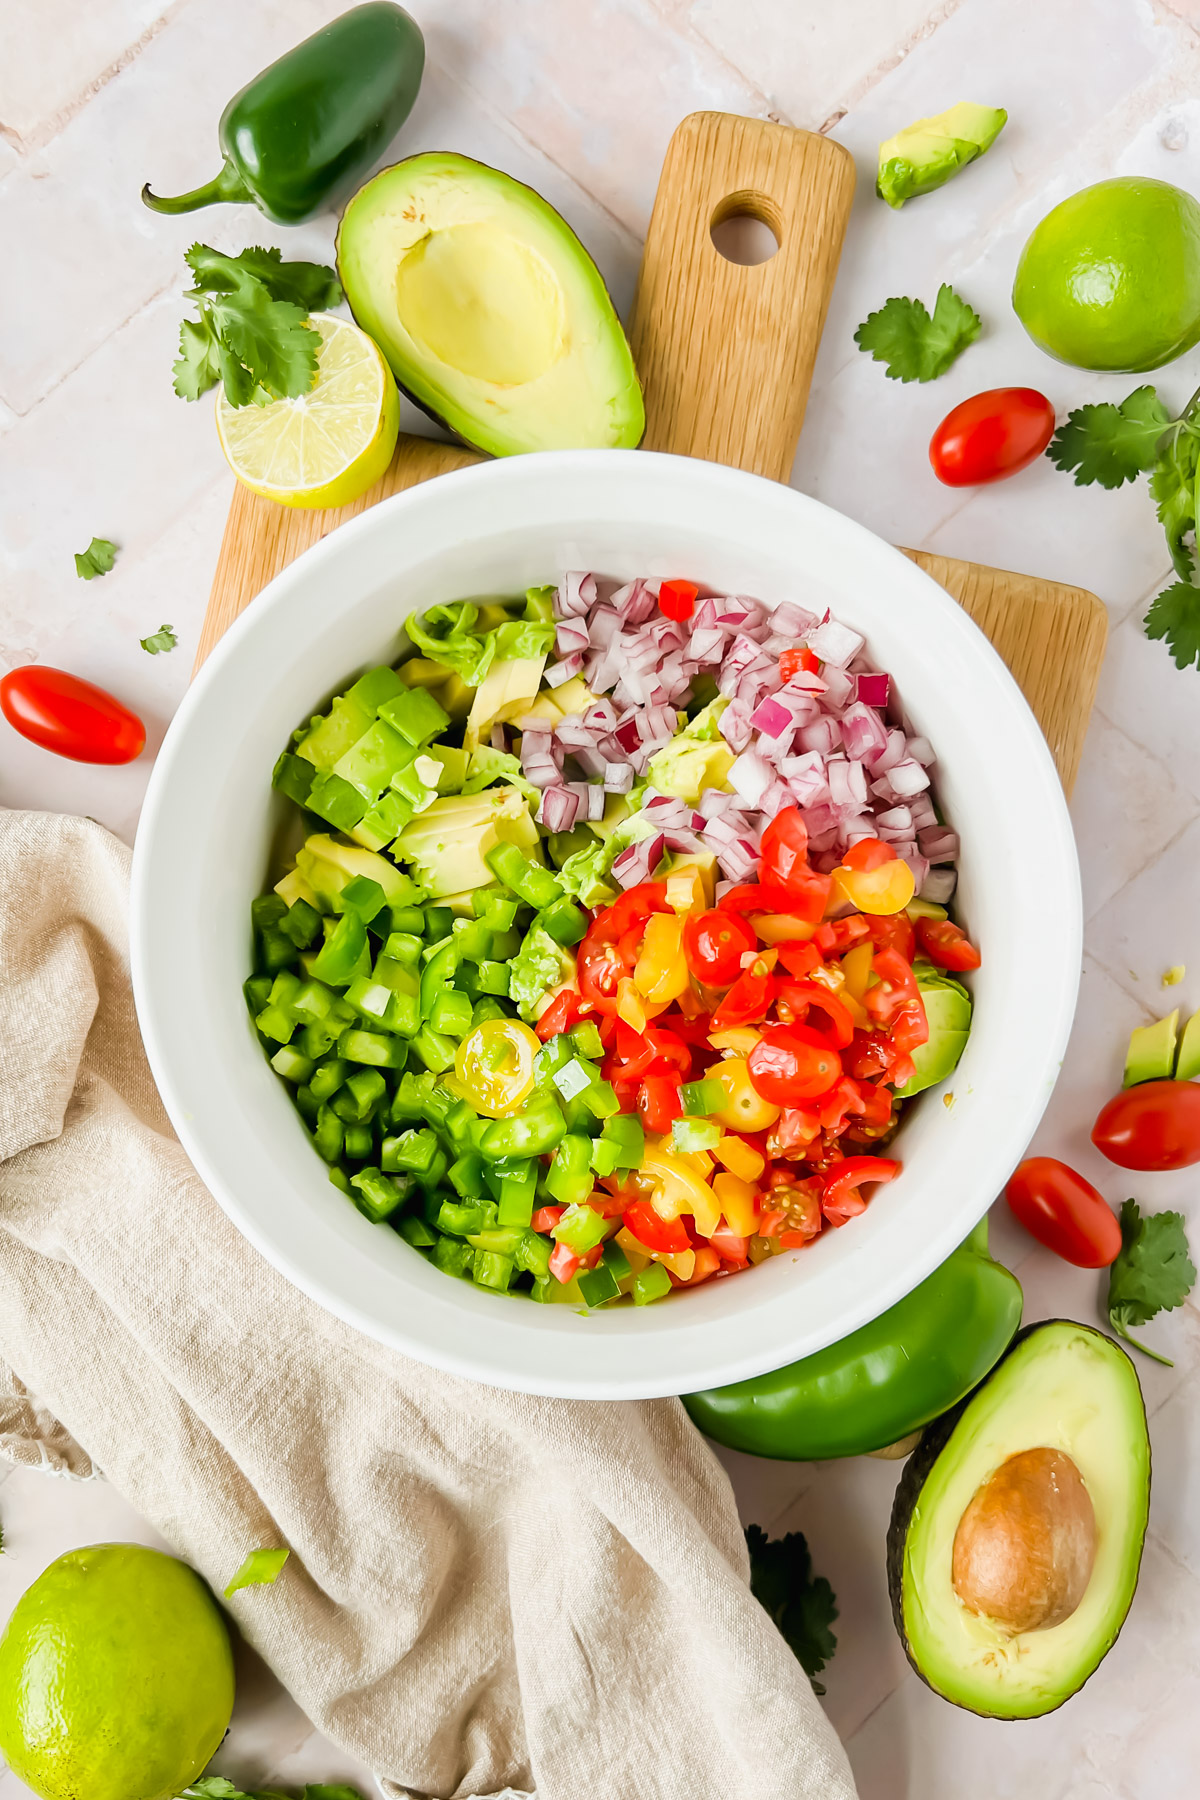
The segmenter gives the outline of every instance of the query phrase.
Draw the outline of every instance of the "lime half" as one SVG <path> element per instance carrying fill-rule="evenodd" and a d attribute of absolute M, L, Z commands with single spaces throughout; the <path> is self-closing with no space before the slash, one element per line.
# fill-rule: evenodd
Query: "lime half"
<path fill-rule="evenodd" d="M 391 372 L 373 340 L 355 324 L 330 314 L 313 314 L 310 322 L 322 338 L 315 386 L 303 396 L 236 408 L 229 404 L 222 389 L 218 391 L 216 418 L 222 449 L 237 479 L 256 493 L 285 505 L 310 508 L 340 507 L 359 497 L 382 476 L 392 459 L 399 428 L 399 395 Z"/>

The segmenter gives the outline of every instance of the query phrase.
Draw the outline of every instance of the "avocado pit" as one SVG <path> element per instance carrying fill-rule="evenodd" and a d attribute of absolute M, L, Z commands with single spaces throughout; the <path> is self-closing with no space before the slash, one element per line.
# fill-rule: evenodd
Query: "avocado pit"
<path fill-rule="evenodd" d="M 1096 1522 L 1091 1498 L 1075 1461 L 1059 1450 L 1041 1446 L 1011 1455 L 978 1487 L 958 1523 L 952 1550 L 952 1585 L 963 1606 L 1011 1634 L 1048 1629 L 1063 1622 L 1077 1609 L 1088 1586 L 1096 1556 Z"/>

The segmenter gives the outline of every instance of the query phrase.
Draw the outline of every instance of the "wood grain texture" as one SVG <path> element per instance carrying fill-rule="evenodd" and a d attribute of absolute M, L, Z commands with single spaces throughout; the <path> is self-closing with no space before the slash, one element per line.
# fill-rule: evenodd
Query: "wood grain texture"
<path fill-rule="evenodd" d="M 668 148 L 648 231 L 630 326 L 630 340 L 645 392 L 647 425 L 642 447 L 705 458 L 786 482 L 790 474 L 854 193 L 855 169 L 850 153 L 830 139 L 764 121 L 716 113 L 696 113 L 681 122 Z M 750 268 L 729 262 L 712 244 L 711 225 L 742 213 L 769 224 L 780 246 L 775 256 Z"/>
<path fill-rule="evenodd" d="M 238 484 L 233 494 L 192 673 L 200 667 L 216 643 L 249 603 L 281 570 L 330 532 L 383 499 L 434 476 L 483 460 L 479 453 L 461 446 L 401 433 L 391 465 L 381 480 L 355 501 L 335 510 L 285 507 L 255 495 Z"/>
<path fill-rule="evenodd" d="M 670 145 L 647 238 L 630 332 L 646 393 L 648 423 L 645 447 L 702 457 L 788 480 L 853 191 L 853 165 L 846 151 L 828 140 L 761 121 L 703 112 L 683 120 Z M 1021 686 L 1047 737 L 1068 794 L 1075 777 L 1104 652 L 1107 619 L 1099 599 L 1081 589 L 909 549 L 907 553 L 960 602 L 988 635 Z M 402 434 L 392 466 L 376 486 L 346 508 L 324 511 L 289 509 L 235 489 L 196 659 L 196 668 L 249 601 L 301 552 L 377 501 L 434 476 L 482 460 L 470 449 Z M 737 209 L 756 212 L 775 228 L 781 249 L 769 262 L 749 268 L 727 262 L 710 242 L 711 221 Z"/>
<path fill-rule="evenodd" d="M 912 559 L 953 595 L 990 639 L 1021 688 L 1046 737 L 1068 797 L 1074 785 L 1104 655 L 1107 636 L 1107 612 L 1100 600 L 1087 590 L 925 552 L 905 550 Z"/>

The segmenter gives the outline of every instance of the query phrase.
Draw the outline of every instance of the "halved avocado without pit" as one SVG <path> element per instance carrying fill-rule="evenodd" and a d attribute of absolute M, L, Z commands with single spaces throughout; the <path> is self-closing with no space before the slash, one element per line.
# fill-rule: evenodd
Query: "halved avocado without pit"
<path fill-rule="evenodd" d="M 888 1538 L 888 1573 L 895 1621 L 909 1660 L 926 1684 L 951 1702 L 985 1716 L 1008 1719 L 1038 1717 L 1060 1706 L 1083 1685 L 1115 1642 L 1136 1588 L 1149 1507 L 1150 1453 L 1142 1394 L 1131 1360 L 1109 1337 L 1087 1326 L 1059 1320 L 1028 1327 L 973 1395 L 926 1432 L 898 1486 Z"/>
<path fill-rule="evenodd" d="M 339 275 L 355 318 L 380 346 L 400 385 L 416 403 L 469 444 L 497 456 L 555 448 L 637 446 L 645 426 L 642 396 L 628 343 L 596 265 L 566 222 L 535 191 L 494 168 L 454 153 L 422 153 L 384 170 L 361 188 L 345 208 L 336 240 Z"/>

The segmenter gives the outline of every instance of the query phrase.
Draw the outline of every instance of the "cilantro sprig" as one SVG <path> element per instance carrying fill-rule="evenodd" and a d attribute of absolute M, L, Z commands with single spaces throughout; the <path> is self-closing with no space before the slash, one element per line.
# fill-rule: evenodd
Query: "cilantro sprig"
<path fill-rule="evenodd" d="M 810 1551 L 803 1533 L 789 1533 L 780 1539 L 769 1539 L 760 1526 L 752 1525 L 744 1531 L 751 1562 L 751 1591 L 773 1620 L 804 1669 L 819 1696 L 826 1690 L 816 1677 L 834 1657 L 837 1641 L 830 1627 L 838 1615 L 834 1593 L 827 1579 L 813 1576 Z"/>
<path fill-rule="evenodd" d="M 157 632 L 139 640 L 140 646 L 149 654 L 156 655 L 172 651 L 177 645 L 178 639 L 172 627 L 166 623 L 159 627 Z"/>
<path fill-rule="evenodd" d="M 979 337 L 982 321 L 970 306 L 946 283 L 938 291 L 932 315 L 921 301 L 900 296 L 888 299 L 882 308 L 870 314 L 853 336 L 861 349 L 886 366 L 886 377 L 904 382 L 928 382 L 945 373 L 965 348 Z"/>
<path fill-rule="evenodd" d="M 1132 1338 L 1130 1328 L 1140 1328 L 1160 1312 L 1173 1310 L 1182 1304 L 1192 1289 L 1197 1272 L 1191 1260 L 1183 1216 L 1179 1212 L 1165 1211 L 1143 1216 L 1135 1199 L 1127 1199 L 1121 1209 L 1122 1248 L 1111 1266 L 1107 1304 L 1109 1324 L 1116 1334 L 1144 1354 L 1171 1368 L 1171 1360 Z"/>
<path fill-rule="evenodd" d="M 195 301 L 198 317 L 181 322 L 180 356 L 173 366 L 175 393 L 185 400 L 194 400 L 221 380 L 229 403 L 235 407 L 305 394 L 315 382 L 320 338 L 308 323 L 310 312 L 338 305 L 343 294 L 333 269 L 308 262 L 283 262 L 278 248 L 251 247 L 234 257 L 197 242 L 184 255 L 195 281 L 184 297 Z"/>
<path fill-rule="evenodd" d="M 108 540 L 94 537 L 84 552 L 74 554 L 77 577 L 86 581 L 102 576 L 113 569 L 119 546 Z"/>
<path fill-rule="evenodd" d="M 1116 489 L 1146 473 L 1177 579 L 1153 600 L 1142 623 L 1148 638 L 1165 641 L 1178 669 L 1200 665 L 1200 586 L 1196 585 L 1197 480 L 1200 469 L 1200 393 L 1193 395 L 1179 416 L 1172 418 L 1152 386 L 1142 385 L 1117 406 L 1111 403 L 1088 405 L 1073 411 L 1051 440 L 1046 453 L 1059 469 L 1073 473 L 1076 484 Z"/>
<path fill-rule="evenodd" d="M 275 1788 L 246 1791 L 239 1788 L 225 1776 L 202 1776 L 185 1789 L 180 1800 L 291 1800 L 288 1791 Z M 300 1800 L 363 1800 L 359 1791 L 345 1784 L 321 1784 L 306 1784 L 300 1792 Z"/>

